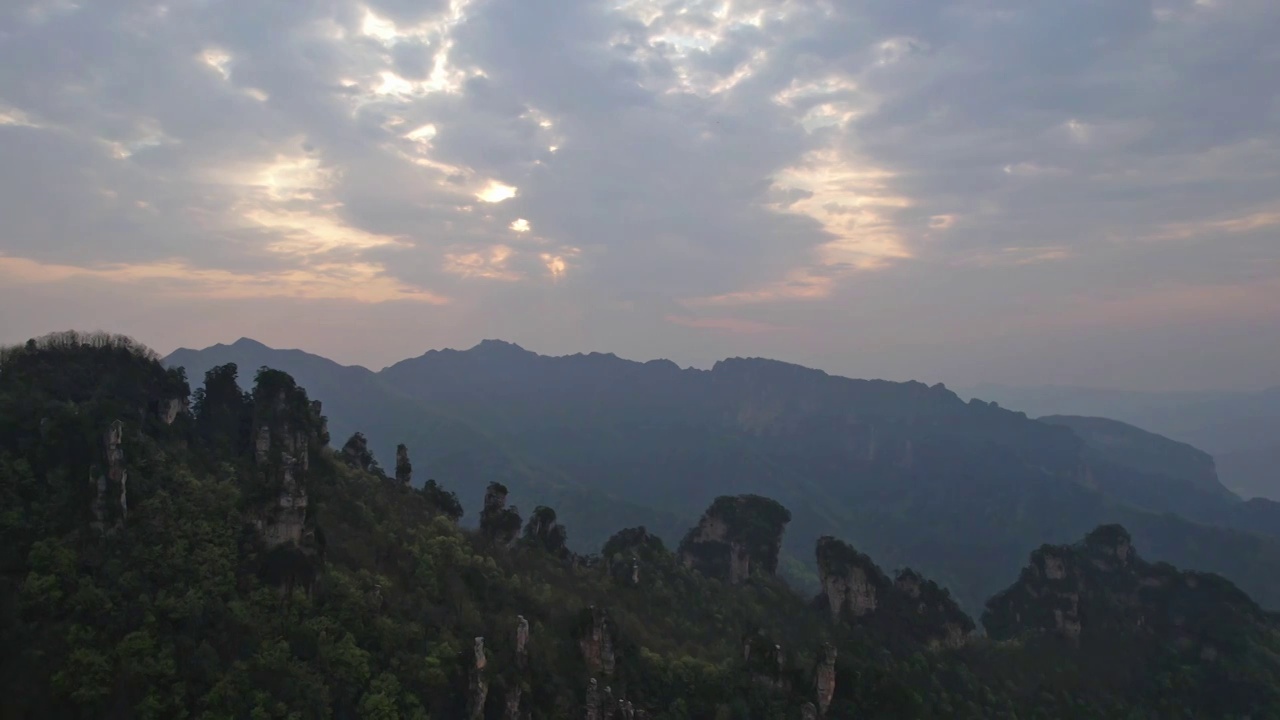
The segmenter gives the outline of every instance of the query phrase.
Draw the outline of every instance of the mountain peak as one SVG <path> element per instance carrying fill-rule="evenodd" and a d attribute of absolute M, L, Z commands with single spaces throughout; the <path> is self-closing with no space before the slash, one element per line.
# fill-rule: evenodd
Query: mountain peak
<path fill-rule="evenodd" d="M 254 339 L 247 337 L 241 337 L 229 346 L 244 349 L 273 349 L 263 343 Z"/>
<path fill-rule="evenodd" d="M 516 354 L 531 354 L 529 351 L 514 343 L 498 339 L 484 339 L 467 352 L 487 353 L 491 354 L 495 353 Z"/>

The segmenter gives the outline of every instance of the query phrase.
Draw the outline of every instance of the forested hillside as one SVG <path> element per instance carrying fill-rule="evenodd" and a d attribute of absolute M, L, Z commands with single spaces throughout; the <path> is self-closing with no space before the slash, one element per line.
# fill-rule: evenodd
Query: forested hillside
<path fill-rule="evenodd" d="M 0 640 L 6 649 L 0 675 L 5 718 L 724 718 L 1280 718 L 1280 648 L 1277 620 L 1223 578 L 1140 562 L 1123 528 L 1101 527 L 1082 544 L 1038 550 L 1016 585 L 993 600 L 983 620 L 992 639 L 982 638 L 945 589 L 914 570 L 886 573 L 869 555 L 832 536 L 810 545 L 822 586 L 817 596 L 798 593 L 776 576 L 780 550 L 799 520 L 786 504 L 757 494 L 714 498 L 675 550 L 644 528 L 619 529 L 597 554 L 577 554 L 564 545 L 575 531 L 551 507 L 515 508 L 521 498 L 499 482 L 489 483 L 481 507 L 461 507 L 445 476 L 423 485 L 407 450 L 385 471 L 358 440 L 331 450 L 325 410 L 285 372 L 262 368 L 249 380 L 228 364 L 211 369 L 193 392 L 183 372 L 164 368 L 148 350 L 122 337 L 61 334 L 0 352 Z M 480 518 L 475 530 L 457 526 L 463 510 Z"/>
<path fill-rule="evenodd" d="M 1249 507 L 1217 485 L 1200 452 L 1187 448 L 1200 482 L 1169 476 L 1149 456 L 1162 457 L 1160 438 L 1137 430 L 1145 456 L 1116 458 L 1098 450 L 1100 433 L 1083 439 L 1071 426 L 1041 422 L 977 399 L 966 402 L 941 385 L 848 379 L 793 365 L 761 359 L 728 359 L 708 370 L 682 369 L 667 361 L 635 362 L 600 353 L 547 358 L 502 341 L 486 341 L 466 351 L 431 351 L 374 373 L 296 351 L 280 351 L 245 340 L 200 351 L 177 351 L 165 361 L 197 374 L 233 361 L 246 371 L 265 365 L 293 373 L 326 404 L 337 442 L 361 430 L 376 458 L 389 463 L 399 442 L 415 457 L 418 479 L 447 478 L 466 507 L 479 507 L 488 482 L 502 481 L 522 503 L 552 505 L 571 529 L 570 546 L 583 553 L 599 547 L 617 527 L 643 525 L 674 546 L 705 506 L 721 495 L 756 493 L 781 501 L 795 517 L 780 552 L 781 571 L 794 582 L 817 587 L 812 547 L 827 534 L 853 543 L 889 567 L 913 566 L 951 590 L 969 612 L 978 613 L 985 599 L 1014 580 L 1028 552 L 1044 542 L 1070 542 L 1100 524 L 1121 522 L 1153 559 L 1224 574 L 1269 607 L 1280 609 L 1280 540 L 1257 534 L 1271 515 L 1269 507 Z"/>

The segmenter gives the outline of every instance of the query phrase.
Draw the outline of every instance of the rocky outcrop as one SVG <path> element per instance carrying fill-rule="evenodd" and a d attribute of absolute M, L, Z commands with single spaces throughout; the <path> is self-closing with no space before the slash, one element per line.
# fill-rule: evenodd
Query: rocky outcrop
<path fill-rule="evenodd" d="M 553 554 L 562 555 L 567 553 L 567 530 L 563 525 L 556 522 L 557 516 L 554 510 L 545 506 L 538 506 L 534 510 L 525 527 L 523 539 L 527 544 L 541 548 Z"/>
<path fill-rule="evenodd" d="M 601 696 L 597 679 L 591 678 L 588 683 L 584 704 L 585 713 L 584 714 L 585 720 L 602 720 L 601 709 Z"/>
<path fill-rule="evenodd" d="M 316 430 L 317 437 L 320 447 L 328 446 L 330 439 L 328 428 L 327 417 L 322 414 L 322 402 L 319 400 L 312 400 L 310 406 L 311 416 L 318 419 L 318 424 Z"/>
<path fill-rule="evenodd" d="M 481 533 L 494 542 L 503 545 L 510 545 L 520 533 L 521 519 L 518 510 L 515 506 L 507 507 L 506 502 L 508 489 L 500 483 L 492 482 L 487 486 L 480 518 Z"/>
<path fill-rule="evenodd" d="M 122 421 L 114 420 L 107 428 L 103 435 L 104 468 L 90 474 L 90 483 L 94 490 L 94 497 L 92 505 L 93 525 L 96 529 L 104 529 L 108 514 L 108 496 L 118 488 L 118 501 L 120 512 L 117 523 L 122 522 L 127 516 L 128 509 L 127 492 L 128 473 L 126 468 L 123 446 L 124 426 Z"/>
<path fill-rule="evenodd" d="M 601 689 L 599 681 L 594 678 L 589 680 L 584 699 L 584 717 L 588 720 L 633 720 L 646 717 L 643 712 L 636 709 L 633 703 L 621 697 L 615 697 L 613 690 L 610 686 L 605 686 Z"/>
<path fill-rule="evenodd" d="M 837 650 L 830 644 L 824 644 L 819 654 L 817 666 L 815 670 L 815 690 L 818 714 L 824 718 L 835 694 L 836 666 Z"/>
<path fill-rule="evenodd" d="M 253 421 L 254 457 L 259 474 L 266 486 L 275 492 L 275 501 L 264 509 L 258 523 L 264 542 L 270 547 L 291 543 L 301 546 L 305 537 L 308 500 L 306 481 L 312 454 L 322 446 L 319 430 L 322 422 L 303 389 L 297 387 L 292 378 L 278 371 L 265 370 L 259 373 L 254 392 Z"/>
<path fill-rule="evenodd" d="M 529 622 L 520 614 L 517 618 L 517 624 L 515 644 L 516 653 L 518 664 L 522 667 L 527 664 L 529 633 Z"/>
<path fill-rule="evenodd" d="M 902 606 L 903 612 L 912 615 L 921 621 L 923 630 L 926 634 L 926 643 L 935 647 L 958 647 L 964 644 L 975 626 L 971 618 L 961 610 L 948 591 L 910 569 L 903 569 L 896 577 L 894 583 L 895 598 Z"/>
<path fill-rule="evenodd" d="M 608 677 L 613 675 L 616 665 L 616 629 L 606 611 L 593 605 L 582 612 L 578 627 L 578 642 L 581 653 L 590 675 Z"/>
<path fill-rule="evenodd" d="M 516 682 L 508 686 L 504 700 L 504 720 L 520 720 L 528 714 L 521 711 L 521 701 L 524 690 L 524 685 L 529 679 L 528 647 L 529 637 L 529 625 L 527 621 L 522 615 L 518 615 L 515 633 L 515 658 L 519 678 Z"/>
<path fill-rule="evenodd" d="M 181 415 L 186 415 L 190 413 L 189 404 L 189 400 L 187 396 L 169 398 L 162 403 L 160 410 L 161 420 L 167 425 L 171 425 Z"/>
<path fill-rule="evenodd" d="M 409 458 L 407 447 L 403 444 L 397 445 L 396 454 L 395 477 L 397 482 L 407 487 L 411 485 L 412 477 L 412 465 Z"/>
<path fill-rule="evenodd" d="M 882 571 L 869 557 L 841 541 L 829 536 L 824 536 L 817 541 L 816 552 L 820 580 L 828 609 L 834 621 L 844 618 L 859 618 L 874 612 L 891 583 Z"/>
<path fill-rule="evenodd" d="M 486 671 L 487 661 L 483 637 L 475 637 L 474 642 L 471 667 L 469 674 L 469 683 L 467 707 L 468 716 L 473 720 L 483 720 L 489 686 Z"/>
<path fill-rule="evenodd" d="M 691 529 L 680 544 L 678 554 L 684 565 L 712 577 L 735 584 L 744 582 L 753 572 L 772 576 L 776 571 L 783 534 L 791 516 L 790 512 L 776 501 L 756 495 L 724 496 L 716 499 L 695 528 Z"/>
<path fill-rule="evenodd" d="M 746 674 L 752 684 L 776 692 L 787 692 L 791 686 L 791 679 L 787 671 L 788 664 L 782 646 L 769 636 L 758 629 L 745 632 L 741 640 L 741 652 L 743 665 Z"/>
<path fill-rule="evenodd" d="M 1240 636 L 1277 631 L 1277 622 L 1230 582 L 1213 574 L 1180 571 L 1165 563 L 1147 563 L 1137 555 L 1127 531 L 1119 525 L 1103 525 L 1088 534 L 1082 542 L 1068 546 L 1045 545 L 1033 552 L 1017 583 L 990 599 L 982 619 L 988 635 L 997 640 L 1034 634 L 1055 635 L 1075 644 L 1147 638 L 1186 652 L 1187 658 L 1200 661 L 1211 659 Z"/>
<path fill-rule="evenodd" d="M 362 433 L 356 432 L 347 440 L 341 451 L 341 456 L 345 463 L 351 467 L 367 472 L 376 472 L 378 466 L 373 454 L 369 449 L 367 440 Z"/>
<path fill-rule="evenodd" d="M 817 603 L 826 607 L 833 621 L 877 626 L 897 639 L 932 645 L 959 646 L 974 629 L 974 622 L 963 613 L 948 591 L 910 569 L 902 570 L 893 581 L 866 555 L 837 539 L 825 535 L 817 543 L 816 554 L 822 593 Z"/>

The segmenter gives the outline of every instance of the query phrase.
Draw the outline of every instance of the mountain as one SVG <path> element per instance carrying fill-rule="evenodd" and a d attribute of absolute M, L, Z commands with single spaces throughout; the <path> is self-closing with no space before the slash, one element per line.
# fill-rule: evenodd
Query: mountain
<path fill-rule="evenodd" d="M 1280 427 L 1280 387 L 1254 392 L 1204 392 L 1148 393 L 1073 387 L 1039 386 L 1024 387 L 984 384 L 962 391 L 966 397 L 977 397 L 1025 412 L 1032 416 L 1057 414 L 1106 417 L 1125 422 L 1195 446 L 1212 454 L 1224 485 L 1245 498 L 1258 497 L 1280 500 L 1280 447 L 1274 428 Z"/>
<path fill-rule="evenodd" d="M 1243 504 L 1214 490 L 1204 478 L 1151 478 L 1123 463 L 1093 471 L 1090 448 L 1074 431 L 976 400 L 966 402 L 941 385 L 849 379 L 794 365 L 761 359 L 728 359 L 708 370 L 682 369 L 668 361 L 636 362 L 598 353 L 546 358 L 506 342 L 488 340 L 468 350 L 434 350 L 365 376 L 359 393 L 323 394 L 353 371 L 294 351 L 263 353 L 260 344 L 243 341 L 211 353 L 181 350 L 165 360 L 194 374 L 229 360 L 296 372 L 334 418 L 334 430 L 360 429 L 383 458 L 398 441 L 407 444 L 419 468 L 457 490 L 465 507 L 478 507 L 489 481 L 499 481 L 528 502 L 556 507 L 575 551 L 596 550 L 613 527 L 642 524 L 674 546 L 704 507 L 721 495 L 760 494 L 781 501 L 794 516 L 778 564 L 793 582 L 817 588 L 819 577 L 809 549 L 825 534 L 850 542 L 892 567 L 913 566 L 951 590 L 963 607 L 973 609 L 1016 576 L 1026 552 L 1044 542 L 1065 542 L 1101 524 L 1123 522 L 1154 558 L 1226 575 L 1269 607 L 1280 607 L 1280 543 L 1232 522 L 1178 516 L 1204 491 L 1215 497 L 1214 511 Z M 1162 503 L 1167 483 L 1182 483 L 1195 492 Z M 331 377 L 311 377 L 320 368 Z"/>
<path fill-rule="evenodd" d="M 163 360 L 168 367 L 182 367 L 195 379 L 215 367 L 233 363 L 245 372 L 267 367 L 285 370 L 322 402 L 330 421 L 331 434 L 340 442 L 359 431 L 367 437 L 375 458 L 393 459 L 398 443 L 411 447 L 420 482 L 433 477 L 447 480 L 457 489 L 466 507 L 480 507 L 487 482 L 500 481 L 522 497 L 533 498 L 538 504 L 553 505 L 577 521 L 572 544 L 579 549 L 597 549 L 620 524 L 646 525 L 671 537 L 682 531 L 697 514 L 693 509 L 684 514 L 662 512 L 604 493 L 559 474 L 554 466 L 542 467 L 529 464 L 526 458 L 514 455 L 487 429 L 403 393 L 397 381 L 359 366 L 344 366 L 320 356 L 297 350 L 275 350 L 246 337 L 229 345 L 219 344 L 202 350 L 178 349 Z M 475 517 L 466 517 L 465 522 L 475 523 Z"/>
<path fill-rule="evenodd" d="M 687 720 L 702 718 L 1274 717 L 1280 702 L 1280 621 L 1224 578 L 1139 562 L 1124 527 L 1099 526 L 1076 546 L 1042 547 L 1016 583 L 990 599 L 983 638 L 946 589 L 913 569 L 886 574 L 870 555 L 834 537 L 821 537 L 809 550 L 821 569 L 821 594 L 796 593 L 776 576 L 780 553 L 797 515 L 773 498 L 750 494 L 714 497 L 676 551 L 643 527 L 612 534 L 599 555 L 581 556 L 563 546 L 573 528 L 550 506 L 523 515 L 507 501 L 520 498 L 499 482 L 488 483 L 475 530 L 456 525 L 460 507 L 445 486 L 408 484 L 412 462 L 401 452 L 395 477 L 380 471 L 357 441 L 334 451 L 323 406 L 287 372 L 261 368 L 245 390 L 234 367 L 216 365 L 193 390 L 185 374 L 125 337 L 63 333 L 0 351 L 0 643 L 12 649 L 0 663 L 0 717 L 9 718 L 551 718 Z"/>
<path fill-rule="evenodd" d="M 1084 458 L 1090 469 L 1088 482 L 1109 496 L 1133 506 L 1159 512 L 1171 512 L 1202 523 L 1238 529 L 1280 540 L 1280 504 L 1258 497 L 1246 503 L 1219 483 L 1213 458 L 1206 453 L 1190 446 L 1115 420 L 1100 418 L 1058 415 L 1039 418 L 1041 422 L 1069 428 L 1085 441 Z"/>

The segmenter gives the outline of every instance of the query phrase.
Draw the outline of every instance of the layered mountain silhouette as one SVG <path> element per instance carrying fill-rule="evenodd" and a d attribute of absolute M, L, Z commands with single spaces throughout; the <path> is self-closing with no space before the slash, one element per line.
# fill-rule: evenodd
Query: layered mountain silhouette
<path fill-rule="evenodd" d="M 839 536 L 893 568 L 910 565 L 949 589 L 970 610 L 1015 578 L 1028 553 L 1043 543 L 1065 543 L 1105 523 L 1122 523 L 1151 559 L 1224 574 L 1268 607 L 1280 607 L 1280 544 L 1275 504 L 1247 504 L 1221 486 L 1207 454 L 1135 428 L 1084 417 L 1037 420 L 977 399 L 966 402 L 942 385 L 850 379 L 771 360 L 735 358 L 718 362 L 711 370 L 683 369 L 669 361 L 636 362 L 597 353 L 548 358 L 495 339 L 466 350 L 434 350 L 374 373 L 295 350 L 276 350 L 245 338 L 233 344 L 172 353 L 165 364 L 184 367 L 194 382 L 211 367 L 234 362 L 247 374 L 263 365 L 288 372 L 323 404 L 336 445 L 356 430 L 364 433 L 377 457 L 390 462 L 397 444 L 405 443 L 414 457 L 416 483 L 434 477 L 457 491 L 465 508 L 479 508 L 488 482 L 502 482 L 523 502 L 553 506 L 569 531 L 569 547 L 594 551 L 616 527 L 644 525 L 673 547 L 706 506 L 718 496 L 752 493 L 774 498 L 791 510 L 792 520 L 779 563 L 782 574 L 817 586 L 810 550 L 821 535 Z"/>
<path fill-rule="evenodd" d="M 413 484 L 423 466 L 399 443 L 392 473 L 376 462 L 364 433 L 334 439 L 324 404 L 281 369 L 215 365 L 196 383 L 129 337 L 63 331 L 0 350 L 0 643 L 15 650 L 0 679 L 4 718 L 93 717 L 555 718 L 685 720 L 692 718 L 1271 718 L 1280 706 L 1280 619 L 1223 576 L 1151 561 L 1122 524 L 1099 525 L 1072 544 L 1039 544 L 985 606 L 978 626 L 947 588 L 916 568 L 886 568 L 838 529 L 810 547 L 821 585 L 808 592 L 777 577 L 799 520 L 809 527 L 837 515 L 877 526 L 882 539 L 937 538 L 929 524 L 949 516 L 959 556 L 1009 536 L 963 515 L 983 502 L 1009 509 L 1008 494 L 1042 521 L 1045 492 L 1067 513 L 1084 509 L 1065 488 L 1104 494 L 1109 481 L 1090 480 L 1092 462 L 1149 470 L 1148 482 L 1213 490 L 1198 455 L 1130 429 L 1089 420 L 1089 436 L 954 399 L 943 387 L 851 381 L 760 361 L 729 361 L 704 374 L 654 365 L 663 375 L 604 356 L 536 359 L 503 345 L 433 358 L 441 385 L 423 382 L 424 400 L 386 390 L 375 374 L 342 368 L 328 387 L 341 402 L 423 403 L 422 424 L 475 444 L 462 453 L 504 453 L 494 466 L 528 473 L 535 441 L 549 444 L 535 458 L 593 493 L 615 490 L 657 505 L 677 505 L 670 477 L 652 488 L 577 479 L 575 463 L 608 469 L 614 434 L 651 452 L 675 449 L 663 466 L 676 478 L 692 448 L 679 431 L 712 442 L 683 495 L 734 482 L 715 463 L 737 470 L 765 463 L 750 479 L 802 500 L 804 517 L 773 497 L 745 492 L 714 497 L 674 549 L 645 527 L 621 528 L 589 556 L 565 547 L 576 531 L 553 506 L 517 511 L 531 499 L 494 480 L 484 486 L 483 505 L 464 508 L 445 483 Z M 1216 553 L 1245 552 L 1218 529 L 1199 536 L 1168 514 L 1170 535 Z M 594 495 L 586 514 L 645 512 L 643 502 L 614 506 Z M 1163 447 L 1191 465 L 1160 475 L 1164 460 L 1149 447 Z M 926 501 L 925 491 L 948 492 L 949 514 Z M 957 469 L 940 484 L 927 478 L 949 463 Z M 464 509 L 479 518 L 478 527 L 458 527 Z"/>
<path fill-rule="evenodd" d="M 1189 444 L 1211 453 L 1224 485 L 1245 498 L 1260 497 L 1280 501 L 1280 444 L 1277 440 L 1275 428 L 1280 427 L 1280 387 L 1254 392 L 1138 392 L 1075 387 L 1043 386 L 1024 387 L 992 384 L 985 384 L 963 390 L 962 395 L 995 401 L 1033 416 L 1062 414 L 1113 418 Z"/>

